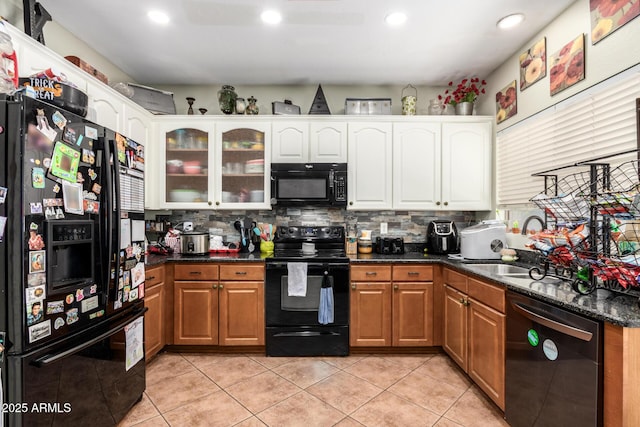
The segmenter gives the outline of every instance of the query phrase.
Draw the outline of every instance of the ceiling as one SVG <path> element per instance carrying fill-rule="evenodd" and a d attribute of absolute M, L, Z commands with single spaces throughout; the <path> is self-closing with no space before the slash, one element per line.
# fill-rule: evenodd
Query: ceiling
<path fill-rule="evenodd" d="M 471 76 L 485 77 L 530 40 L 575 0 L 395 0 L 82 0 L 40 0 L 54 20 L 106 57 L 139 83 L 175 85 L 188 84 L 372 84 L 379 85 L 411 83 L 444 87 L 449 81 Z M 496 23 L 500 17 L 522 11 L 526 16 L 523 25 L 507 31 L 497 30 Z M 280 26 L 269 26 L 261 23 L 259 15 L 266 8 L 278 9 L 284 15 Z M 409 16 L 404 26 L 390 27 L 383 21 L 386 14 L 398 9 Z M 172 20 L 164 26 L 150 22 L 146 15 L 150 9 L 164 10 Z"/>

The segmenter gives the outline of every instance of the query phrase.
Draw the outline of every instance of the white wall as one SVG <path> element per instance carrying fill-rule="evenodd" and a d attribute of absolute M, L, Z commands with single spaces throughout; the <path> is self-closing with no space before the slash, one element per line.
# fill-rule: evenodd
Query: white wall
<path fill-rule="evenodd" d="M 273 101 L 282 101 L 289 98 L 292 103 L 301 107 L 301 114 L 308 114 L 319 84 L 307 85 L 246 85 L 234 86 L 239 96 L 247 99 L 251 96 L 255 97 L 260 110 L 260 114 L 271 114 Z M 371 85 L 321 85 L 331 114 L 344 114 L 345 98 L 392 98 L 392 114 L 396 115 L 401 114 L 401 96 L 404 85 L 393 86 Z M 197 115 L 197 108 L 203 107 L 208 110 L 207 114 L 222 114 L 218 105 L 217 94 L 222 85 L 185 85 L 181 86 L 165 85 L 155 85 L 154 87 L 174 93 L 174 98 L 178 114 L 186 114 L 188 106 L 185 97 L 195 97 L 194 108 Z M 431 98 L 437 97 L 437 93 L 442 93 L 444 89 L 422 86 L 417 86 L 417 92 L 418 103 L 417 114 L 427 114 L 427 107 Z M 413 93 L 405 90 L 405 95 Z M 228 83 L 233 85 L 233 81 Z"/>
<path fill-rule="evenodd" d="M 640 16 L 636 18 L 602 40 L 595 46 L 591 44 L 591 32 L 589 0 L 578 0 L 533 38 L 486 78 L 488 96 L 480 99 L 479 110 L 481 114 L 496 115 L 494 94 L 515 79 L 517 83 L 517 114 L 496 126 L 498 131 L 512 125 L 624 70 L 640 63 Z M 549 57 L 581 33 L 585 33 L 585 79 L 551 97 L 549 87 Z M 535 83 L 523 92 L 519 91 L 519 55 L 542 37 L 546 37 L 547 49 L 547 76 Z"/>

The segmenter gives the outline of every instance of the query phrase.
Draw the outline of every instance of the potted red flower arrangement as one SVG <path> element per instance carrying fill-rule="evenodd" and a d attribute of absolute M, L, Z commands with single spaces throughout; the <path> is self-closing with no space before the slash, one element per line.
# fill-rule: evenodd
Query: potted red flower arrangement
<path fill-rule="evenodd" d="M 442 101 L 445 105 L 450 104 L 456 108 L 456 114 L 463 115 L 468 115 L 472 114 L 473 108 L 473 104 L 480 94 L 485 94 L 485 89 L 486 81 L 478 78 L 473 78 L 469 79 L 465 78 L 452 90 L 448 89 L 444 92 L 444 95 L 438 95 L 438 99 Z M 449 87 L 454 88 L 452 80 L 448 85 Z"/>

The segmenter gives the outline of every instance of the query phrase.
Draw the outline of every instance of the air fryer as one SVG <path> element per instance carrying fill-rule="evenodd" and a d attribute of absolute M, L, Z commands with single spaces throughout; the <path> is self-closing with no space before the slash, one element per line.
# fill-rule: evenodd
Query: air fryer
<path fill-rule="evenodd" d="M 427 252 L 433 254 L 440 254 L 459 253 L 459 237 L 457 229 L 454 222 L 450 220 L 433 220 L 428 224 L 427 231 Z"/>

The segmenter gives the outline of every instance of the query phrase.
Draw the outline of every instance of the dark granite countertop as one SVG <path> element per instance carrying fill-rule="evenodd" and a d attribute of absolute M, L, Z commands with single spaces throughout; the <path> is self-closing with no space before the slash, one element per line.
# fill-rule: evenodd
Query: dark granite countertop
<path fill-rule="evenodd" d="M 489 273 L 469 264 L 488 263 L 495 263 L 501 261 L 462 261 L 449 258 L 445 255 L 426 255 L 420 252 L 409 252 L 401 255 L 361 254 L 349 256 L 351 264 L 376 263 L 407 263 L 442 264 L 504 286 L 509 290 L 541 300 L 590 318 L 625 327 L 640 327 L 640 311 L 639 298 L 635 296 L 613 292 L 603 289 L 598 289 L 590 295 L 582 295 L 572 290 L 570 283 L 554 278 L 548 277 L 541 281 L 534 280 L 527 278 L 518 278 Z M 169 262 L 263 262 L 269 256 L 258 253 L 238 253 L 236 254 L 214 254 L 199 256 L 170 255 L 172 256 L 150 255 L 146 257 L 146 266 L 154 266 Z M 528 265 L 515 263 L 517 265 L 526 266 Z"/>

